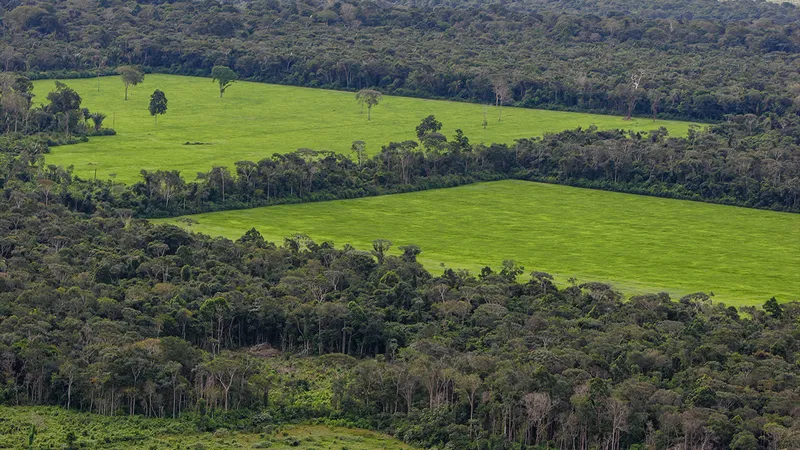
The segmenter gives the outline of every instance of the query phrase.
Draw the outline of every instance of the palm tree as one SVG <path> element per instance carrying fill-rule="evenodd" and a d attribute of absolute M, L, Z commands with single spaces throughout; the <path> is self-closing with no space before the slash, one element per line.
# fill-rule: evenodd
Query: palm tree
<path fill-rule="evenodd" d="M 107 117 L 105 114 L 98 112 L 91 114 L 89 116 L 93 122 L 95 131 L 99 131 L 105 118 Z"/>

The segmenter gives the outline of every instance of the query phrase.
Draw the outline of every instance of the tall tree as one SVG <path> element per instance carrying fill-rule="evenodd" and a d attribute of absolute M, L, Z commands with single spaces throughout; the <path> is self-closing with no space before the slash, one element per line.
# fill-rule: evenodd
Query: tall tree
<path fill-rule="evenodd" d="M 643 70 L 641 70 L 631 75 L 630 80 L 625 93 L 627 101 L 627 111 L 625 120 L 631 120 L 632 114 L 640 95 L 640 90 L 645 73 Z"/>
<path fill-rule="evenodd" d="M 120 76 L 124 85 L 125 89 L 125 100 L 128 100 L 128 91 L 130 86 L 135 86 L 144 81 L 144 73 L 135 67 L 131 66 L 121 66 L 117 68 L 117 72 Z"/>
<path fill-rule="evenodd" d="M 361 167 L 363 160 L 363 155 L 366 147 L 366 143 L 361 140 L 357 140 L 352 143 L 351 151 L 355 152 L 357 154 L 358 162 L 359 167 Z"/>
<path fill-rule="evenodd" d="M 100 112 L 96 112 L 91 114 L 90 113 L 90 118 L 93 122 L 95 131 L 100 131 L 102 124 L 104 120 L 107 116 L 104 114 Z"/>
<path fill-rule="evenodd" d="M 421 122 L 416 128 L 416 134 L 420 142 L 427 135 L 431 133 L 437 132 L 441 129 L 443 125 L 440 121 L 436 120 L 435 116 L 429 115 L 421 121 Z"/>
<path fill-rule="evenodd" d="M 236 73 L 233 70 L 226 66 L 213 66 L 211 74 L 213 81 L 218 83 L 219 85 L 220 98 L 222 98 L 224 93 L 228 87 L 237 81 L 238 77 Z"/>
<path fill-rule="evenodd" d="M 378 104 L 382 98 L 382 94 L 378 91 L 370 89 L 361 89 L 356 95 L 356 100 L 359 104 L 367 106 L 368 112 L 368 120 L 371 120 L 371 111 L 372 107 Z"/>
<path fill-rule="evenodd" d="M 168 101 L 164 93 L 160 90 L 156 89 L 151 96 L 150 100 L 149 109 L 150 114 L 154 117 L 156 125 L 158 115 L 162 115 L 166 113 L 167 109 L 167 103 Z"/>
<path fill-rule="evenodd" d="M 492 88 L 495 95 L 495 103 L 499 108 L 499 112 L 498 121 L 502 121 L 502 107 L 503 103 L 509 100 L 511 96 L 511 91 L 508 82 L 503 78 L 497 77 L 492 82 Z"/>

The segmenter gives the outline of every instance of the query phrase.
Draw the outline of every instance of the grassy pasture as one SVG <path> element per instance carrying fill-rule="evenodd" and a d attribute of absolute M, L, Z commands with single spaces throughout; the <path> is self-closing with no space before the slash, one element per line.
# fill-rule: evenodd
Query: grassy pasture
<path fill-rule="evenodd" d="M 138 416 L 121 416 L 113 417 L 67 411 L 57 407 L 0 407 L 0 448 L 26 448 L 32 424 L 37 429 L 32 449 L 61 448 L 66 444 L 67 433 L 72 432 L 77 436 L 76 444 L 81 448 L 118 449 L 195 449 L 268 448 L 276 450 L 286 450 L 294 448 L 312 448 L 320 450 L 372 450 L 377 449 L 396 450 L 413 448 L 388 436 L 366 430 L 314 425 L 292 425 L 280 426 L 267 433 L 209 432 L 197 432 L 192 424 L 168 419 L 150 419 Z"/>
<path fill-rule="evenodd" d="M 346 243 L 369 250 L 372 239 L 389 238 L 396 247 L 413 243 L 421 247 L 420 261 L 436 274 L 442 265 L 470 269 L 474 273 L 487 265 L 497 268 L 504 259 L 513 259 L 527 269 L 551 272 L 563 284 L 572 276 L 581 281 L 606 281 L 628 294 L 664 291 L 676 296 L 699 291 L 715 293 L 715 300 L 734 305 L 760 305 L 774 295 L 781 301 L 800 300 L 800 215 L 518 181 L 504 181 L 414 193 L 349 200 L 279 206 L 188 216 L 200 222 L 190 228 L 195 231 L 236 239 L 253 226 L 269 240 L 281 243 L 283 238 L 301 232 L 320 242 L 329 240 L 340 246 Z M 174 218 L 157 221 L 176 223 Z"/>
<path fill-rule="evenodd" d="M 368 122 L 366 111 L 362 115 L 353 93 L 246 82 L 239 82 L 230 87 L 223 98 L 219 98 L 217 86 L 210 79 L 168 75 L 147 75 L 143 84 L 131 88 L 128 101 L 124 101 L 124 88 L 118 76 L 65 81 L 83 97 L 83 106 L 109 115 L 104 126 L 116 128 L 117 136 L 93 138 L 87 143 L 53 148 L 46 162 L 61 165 L 74 165 L 76 173 L 85 177 L 93 176 L 96 168 L 98 178 L 116 174 L 116 179 L 123 182 L 138 182 L 140 169 L 179 169 L 187 180 L 193 180 L 198 171 L 208 171 L 215 165 L 229 166 L 240 160 L 256 161 L 274 154 L 305 148 L 349 153 L 352 140 L 365 140 L 368 151 L 375 152 L 388 142 L 415 138 L 415 128 L 426 115 L 433 114 L 446 126 L 443 131 L 449 138 L 458 127 L 475 143 L 512 142 L 516 139 L 593 125 L 603 129 L 620 128 L 641 131 L 664 126 L 674 135 L 685 135 L 690 123 L 641 119 L 624 122 L 623 117 L 503 107 L 501 123 L 495 107 L 487 107 L 488 128 L 482 128 L 484 105 L 387 96 L 373 109 L 372 120 Z M 156 88 L 164 91 L 168 99 L 168 112 L 155 123 L 148 111 L 149 96 Z M 53 80 L 35 81 L 36 100 L 45 101 L 46 94 L 54 88 Z M 202 142 L 209 145 L 183 145 L 187 142 Z"/>

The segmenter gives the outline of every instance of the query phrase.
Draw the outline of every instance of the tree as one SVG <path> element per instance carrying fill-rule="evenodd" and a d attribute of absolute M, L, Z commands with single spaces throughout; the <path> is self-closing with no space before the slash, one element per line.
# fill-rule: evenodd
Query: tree
<path fill-rule="evenodd" d="M 368 120 L 371 120 L 371 111 L 372 107 L 377 105 L 382 98 L 382 94 L 378 91 L 370 89 L 361 89 L 356 95 L 356 100 L 361 106 L 366 105 L 368 110 Z"/>
<path fill-rule="evenodd" d="M 95 131 L 100 131 L 103 122 L 106 117 L 106 115 L 102 113 L 98 112 L 97 112 L 90 114 L 90 118 L 93 122 Z"/>
<path fill-rule="evenodd" d="M 455 379 L 456 390 L 463 394 L 469 404 L 470 414 L 470 435 L 472 435 L 473 429 L 474 410 L 476 401 L 476 395 L 482 383 L 481 377 L 476 374 L 459 374 Z"/>
<path fill-rule="evenodd" d="M 359 167 L 361 167 L 363 160 L 363 155 L 365 150 L 366 144 L 363 140 L 357 140 L 352 143 L 351 151 L 355 152 L 357 154 L 358 162 Z"/>
<path fill-rule="evenodd" d="M 151 96 L 149 107 L 149 113 L 154 117 L 156 125 L 158 115 L 162 115 L 166 113 L 167 109 L 167 103 L 168 101 L 164 93 L 160 90 L 156 89 Z"/>
<path fill-rule="evenodd" d="M 213 66 L 211 74 L 213 82 L 218 82 L 220 94 L 220 98 L 222 98 L 224 93 L 228 87 L 237 81 L 238 77 L 236 73 L 233 70 L 226 66 Z"/>
<path fill-rule="evenodd" d="M 501 78 L 496 78 L 492 83 L 493 91 L 495 95 L 495 100 L 496 104 L 499 108 L 499 112 L 498 121 L 501 121 L 502 117 L 502 107 L 503 103 L 510 99 L 511 95 L 511 91 L 508 83 L 505 79 Z"/>
<path fill-rule="evenodd" d="M 773 318 L 780 319 L 783 314 L 783 309 L 777 301 L 775 297 L 771 297 L 763 306 L 764 310 L 770 314 Z"/>
<path fill-rule="evenodd" d="M 437 132 L 442 129 L 442 123 L 436 119 L 433 115 L 429 115 L 421 121 L 420 125 L 416 126 L 416 133 L 417 137 L 421 140 L 427 135 L 431 133 Z"/>
<path fill-rule="evenodd" d="M 144 73 L 135 67 L 131 66 L 122 66 L 117 68 L 117 72 L 120 76 L 125 87 L 125 100 L 128 100 L 128 90 L 130 86 L 135 86 L 144 81 Z"/>
<path fill-rule="evenodd" d="M 201 366 L 203 371 L 219 384 L 223 391 L 224 408 L 227 412 L 229 408 L 230 391 L 236 376 L 241 374 L 242 370 L 242 356 L 238 354 L 226 351 L 218 355 Z"/>
<path fill-rule="evenodd" d="M 56 90 L 47 94 L 47 99 L 49 102 L 48 108 L 50 112 L 54 114 L 79 110 L 82 100 L 77 92 L 62 82 L 57 81 L 55 82 Z"/>
<path fill-rule="evenodd" d="M 657 121 L 657 116 L 661 101 L 661 94 L 656 90 L 651 90 L 648 94 L 648 98 L 650 102 L 651 109 L 653 121 Z"/>
<path fill-rule="evenodd" d="M 392 243 L 391 241 L 384 239 L 377 239 L 373 241 L 373 250 L 372 254 L 376 256 L 378 260 L 379 264 L 383 264 L 386 255 L 391 247 Z"/>
<path fill-rule="evenodd" d="M 631 120 L 632 113 L 639 98 L 641 85 L 645 73 L 644 71 L 640 71 L 631 75 L 629 84 L 624 91 L 627 101 L 627 111 L 625 120 Z"/>
<path fill-rule="evenodd" d="M 733 450 L 755 450 L 759 448 L 757 439 L 755 437 L 750 431 L 742 431 L 734 435 L 729 447 Z"/>
<path fill-rule="evenodd" d="M 78 118 L 80 112 L 81 98 L 73 89 L 69 88 L 66 84 L 56 81 L 56 90 L 47 94 L 47 99 L 51 102 L 48 106 L 49 111 L 57 118 L 61 118 L 65 125 L 65 134 L 69 136 L 70 130 L 70 123 Z"/>

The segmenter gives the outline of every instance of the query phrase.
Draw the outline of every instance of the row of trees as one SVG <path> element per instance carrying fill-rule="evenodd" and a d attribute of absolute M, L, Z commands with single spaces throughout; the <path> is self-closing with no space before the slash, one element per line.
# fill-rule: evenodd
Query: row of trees
<path fill-rule="evenodd" d="M 412 444 L 465 449 L 521 449 L 541 445 L 571 449 L 618 448 L 764 450 L 800 446 L 798 423 L 797 323 L 800 305 L 767 301 L 763 308 L 729 308 L 700 293 L 673 302 L 666 294 L 638 296 L 626 301 L 608 286 L 596 282 L 558 288 L 547 273 L 523 268 L 510 261 L 475 274 L 447 269 L 437 275 L 427 271 L 415 260 L 422 249 L 412 245 L 393 251 L 390 241 L 376 240 L 371 253 L 294 236 L 277 246 L 252 230 L 236 241 L 194 235 L 173 226 L 154 226 L 113 208 L 85 216 L 36 196 L 39 182 L 7 183 L 0 196 L 0 402 L 9 405 L 56 405 L 105 415 L 192 416 L 201 429 L 229 428 L 257 430 L 271 423 L 314 418 L 331 418 L 390 432 Z"/>
<path fill-rule="evenodd" d="M 301 201 L 349 198 L 457 185 L 478 181 L 511 178 L 542 181 L 677 198 L 683 198 L 786 211 L 800 211 L 800 143 L 797 139 L 800 122 L 796 117 L 732 117 L 726 122 L 703 131 L 691 130 L 686 138 L 669 137 L 664 129 L 645 134 L 590 129 L 568 131 L 539 138 L 521 139 L 515 144 L 474 145 L 459 130 L 451 140 L 440 133 L 441 123 L 430 115 L 417 128 L 417 140 L 391 143 L 372 156 L 366 156 L 367 144 L 360 140 L 353 143 L 353 158 L 331 152 L 303 149 L 287 154 L 277 154 L 257 162 L 239 161 L 232 168 L 216 167 L 205 173 L 199 173 L 197 181 L 187 182 L 178 171 L 142 171 L 143 180 L 132 187 L 133 195 L 111 202 L 146 216 L 176 215 L 193 212 Z"/>
<path fill-rule="evenodd" d="M 354 141 L 352 157 L 328 151 L 302 149 L 256 161 L 237 161 L 232 168 L 219 166 L 198 174 L 195 182 L 177 171 L 142 171 L 142 181 L 126 187 L 106 181 L 72 179 L 71 169 L 40 165 L 48 146 L 38 138 L 27 141 L 12 138 L 6 152 L 23 157 L 7 157 L 2 174 L 5 180 L 40 179 L 48 183 L 46 199 L 89 213 L 105 207 L 123 208 L 138 216 L 161 217 L 213 210 L 380 195 L 509 178 L 549 182 L 666 197 L 688 199 L 785 211 L 800 211 L 800 120 L 796 114 L 779 117 L 773 115 L 729 117 L 726 122 L 700 131 L 691 129 L 687 137 L 670 137 L 663 128 L 646 134 L 620 131 L 574 130 L 519 141 L 515 144 L 472 144 L 460 130 L 450 139 L 440 133 L 442 124 L 430 115 L 417 128 L 417 140 L 390 143 L 369 157 L 367 142 Z M 166 111 L 166 97 L 158 90 L 151 99 L 151 113 L 160 114 Z M 60 96 L 75 92 L 62 85 L 53 95 L 55 108 L 60 108 Z M 36 172 L 20 171 L 19 160 L 31 161 Z M 92 115 L 98 124 L 105 117 Z"/>
<path fill-rule="evenodd" d="M 628 6 L 614 9 L 611 1 L 591 12 L 579 6 L 523 1 L 494 5 L 450 6 L 440 1 L 438 6 L 377 4 L 368 1 L 342 2 L 327 6 L 305 2 L 252 2 L 241 8 L 209 1 L 201 6 L 189 1 L 145 3 L 131 9 L 119 1 L 85 4 L 60 3 L 47 10 L 24 1 L 9 13 L 0 37 L 0 62 L 6 69 L 30 72 L 73 71 L 62 75 L 94 75 L 119 65 L 138 65 L 162 71 L 205 76 L 217 66 L 228 66 L 242 77 L 262 81 L 353 90 L 378 88 L 384 93 L 495 102 L 497 81 L 508 86 L 506 102 L 528 107 L 542 107 L 711 120 L 721 120 L 726 114 L 784 113 L 796 100 L 800 83 L 796 69 L 800 38 L 796 32 L 797 8 L 759 3 L 758 10 L 708 13 L 732 8 L 728 5 L 688 3 L 655 14 L 653 9 Z M 642 74 L 638 88 L 631 90 L 631 74 Z M 42 26 L 42 16 L 51 17 L 59 27 Z M 697 19 L 692 18 L 691 9 L 698 9 Z"/>

